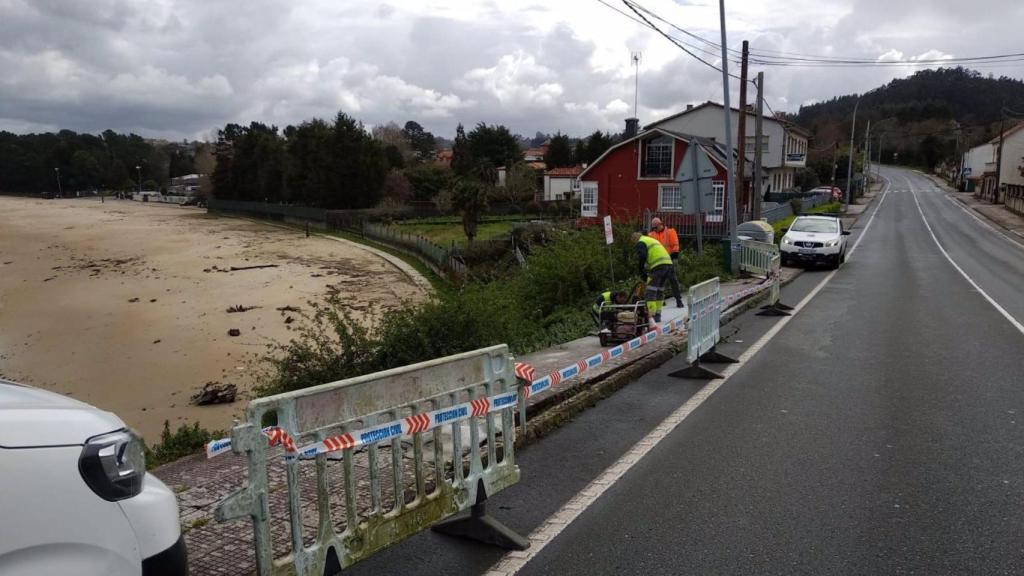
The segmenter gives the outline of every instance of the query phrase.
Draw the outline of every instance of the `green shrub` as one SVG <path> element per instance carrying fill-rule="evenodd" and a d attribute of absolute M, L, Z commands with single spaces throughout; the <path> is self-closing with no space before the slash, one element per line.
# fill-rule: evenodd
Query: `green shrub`
<path fill-rule="evenodd" d="M 210 431 L 200 427 L 198 423 L 180 425 L 176 431 L 170 431 L 169 422 L 165 420 L 164 426 L 159 443 L 150 446 L 146 445 L 145 454 L 147 468 L 152 469 L 161 465 L 198 452 L 202 451 L 208 442 L 226 436 L 226 432 L 221 430 Z"/>
<path fill-rule="evenodd" d="M 629 230 L 617 231 L 615 244 L 608 250 L 600 230 L 571 231 L 552 229 L 545 236 L 547 243 L 531 245 L 525 269 L 514 265 L 511 273 L 497 274 L 489 281 L 469 281 L 460 291 L 441 293 L 429 302 L 383 313 L 367 327 L 351 318 L 336 298 L 312 307 L 312 314 L 305 316 L 296 338 L 287 344 L 272 346 L 264 361 L 265 370 L 255 392 L 260 395 L 284 392 L 503 343 L 519 355 L 584 336 L 593 328 L 588 311 L 594 295 L 606 289 L 629 289 L 637 280 L 635 263 L 630 260 Z M 709 245 L 700 259 L 690 249 L 683 252 L 677 274 L 685 286 L 716 276 L 723 277 L 720 246 Z M 613 285 L 609 277 L 609 257 L 614 265 L 618 282 Z"/>

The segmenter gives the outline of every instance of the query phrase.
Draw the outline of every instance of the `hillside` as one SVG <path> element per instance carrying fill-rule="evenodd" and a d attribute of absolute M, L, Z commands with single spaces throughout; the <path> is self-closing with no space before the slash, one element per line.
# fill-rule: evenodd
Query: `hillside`
<path fill-rule="evenodd" d="M 1013 78 L 986 76 L 976 71 L 958 67 L 920 71 L 907 78 L 897 79 L 862 95 L 858 115 L 858 140 L 863 140 L 863 129 L 869 119 L 878 129 L 872 131 L 872 137 L 884 134 L 883 161 L 922 165 L 932 165 L 954 156 L 958 146 L 975 145 L 997 135 L 1003 105 L 1012 110 L 1024 111 L 1024 82 Z M 794 120 L 814 133 L 813 148 L 829 148 L 827 164 L 831 164 L 831 144 L 848 142 L 851 116 L 857 100 L 857 95 L 845 95 L 823 102 L 801 107 Z"/>

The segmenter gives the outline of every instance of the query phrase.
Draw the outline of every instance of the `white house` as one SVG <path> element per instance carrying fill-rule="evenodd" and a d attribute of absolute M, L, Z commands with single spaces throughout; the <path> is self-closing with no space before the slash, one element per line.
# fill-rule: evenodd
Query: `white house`
<path fill-rule="evenodd" d="M 581 175 L 586 166 L 574 166 L 576 167 L 553 168 L 544 172 L 543 177 L 543 194 L 541 200 L 548 201 L 565 200 L 568 193 L 573 197 L 579 197 L 580 184 L 577 178 Z"/>
<path fill-rule="evenodd" d="M 990 165 L 994 168 L 995 156 L 995 150 L 991 144 L 987 142 L 970 149 L 963 154 L 962 167 L 965 184 L 967 191 L 977 192 L 980 194 L 987 166 Z"/>
<path fill-rule="evenodd" d="M 806 167 L 809 132 L 793 124 L 765 116 L 762 125 L 762 166 L 763 170 L 761 194 L 780 191 L 794 187 L 796 171 Z M 712 139 L 720 143 L 725 143 L 725 136 L 722 104 L 706 102 L 696 106 L 689 105 L 686 110 L 647 125 L 645 129 L 660 128 Z M 749 161 L 753 162 L 756 115 L 747 113 L 746 118 L 746 154 Z M 732 108 L 732 125 L 738 134 L 739 109 Z M 741 198 L 740 203 L 750 205 Z M 738 143 L 734 134 L 734 146 Z"/>

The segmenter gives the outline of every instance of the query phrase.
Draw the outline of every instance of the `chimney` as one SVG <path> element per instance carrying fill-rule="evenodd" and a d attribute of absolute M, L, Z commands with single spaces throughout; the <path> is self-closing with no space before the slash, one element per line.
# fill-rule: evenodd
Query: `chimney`
<path fill-rule="evenodd" d="M 627 118 L 625 121 L 625 125 L 624 138 L 628 139 L 633 137 L 638 133 L 639 119 L 637 118 Z"/>
<path fill-rule="evenodd" d="M 686 110 L 689 111 L 693 109 L 694 105 L 692 104 L 687 104 L 686 106 Z"/>

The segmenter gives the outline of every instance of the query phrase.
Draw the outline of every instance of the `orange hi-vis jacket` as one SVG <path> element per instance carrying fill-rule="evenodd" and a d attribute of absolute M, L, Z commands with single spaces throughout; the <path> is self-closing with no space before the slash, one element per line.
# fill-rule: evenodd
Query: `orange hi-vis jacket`
<path fill-rule="evenodd" d="M 652 230 L 646 235 L 657 240 L 663 245 L 670 254 L 678 254 L 680 251 L 680 246 L 678 236 L 676 230 L 666 226 L 662 232 L 659 232 Z"/>

